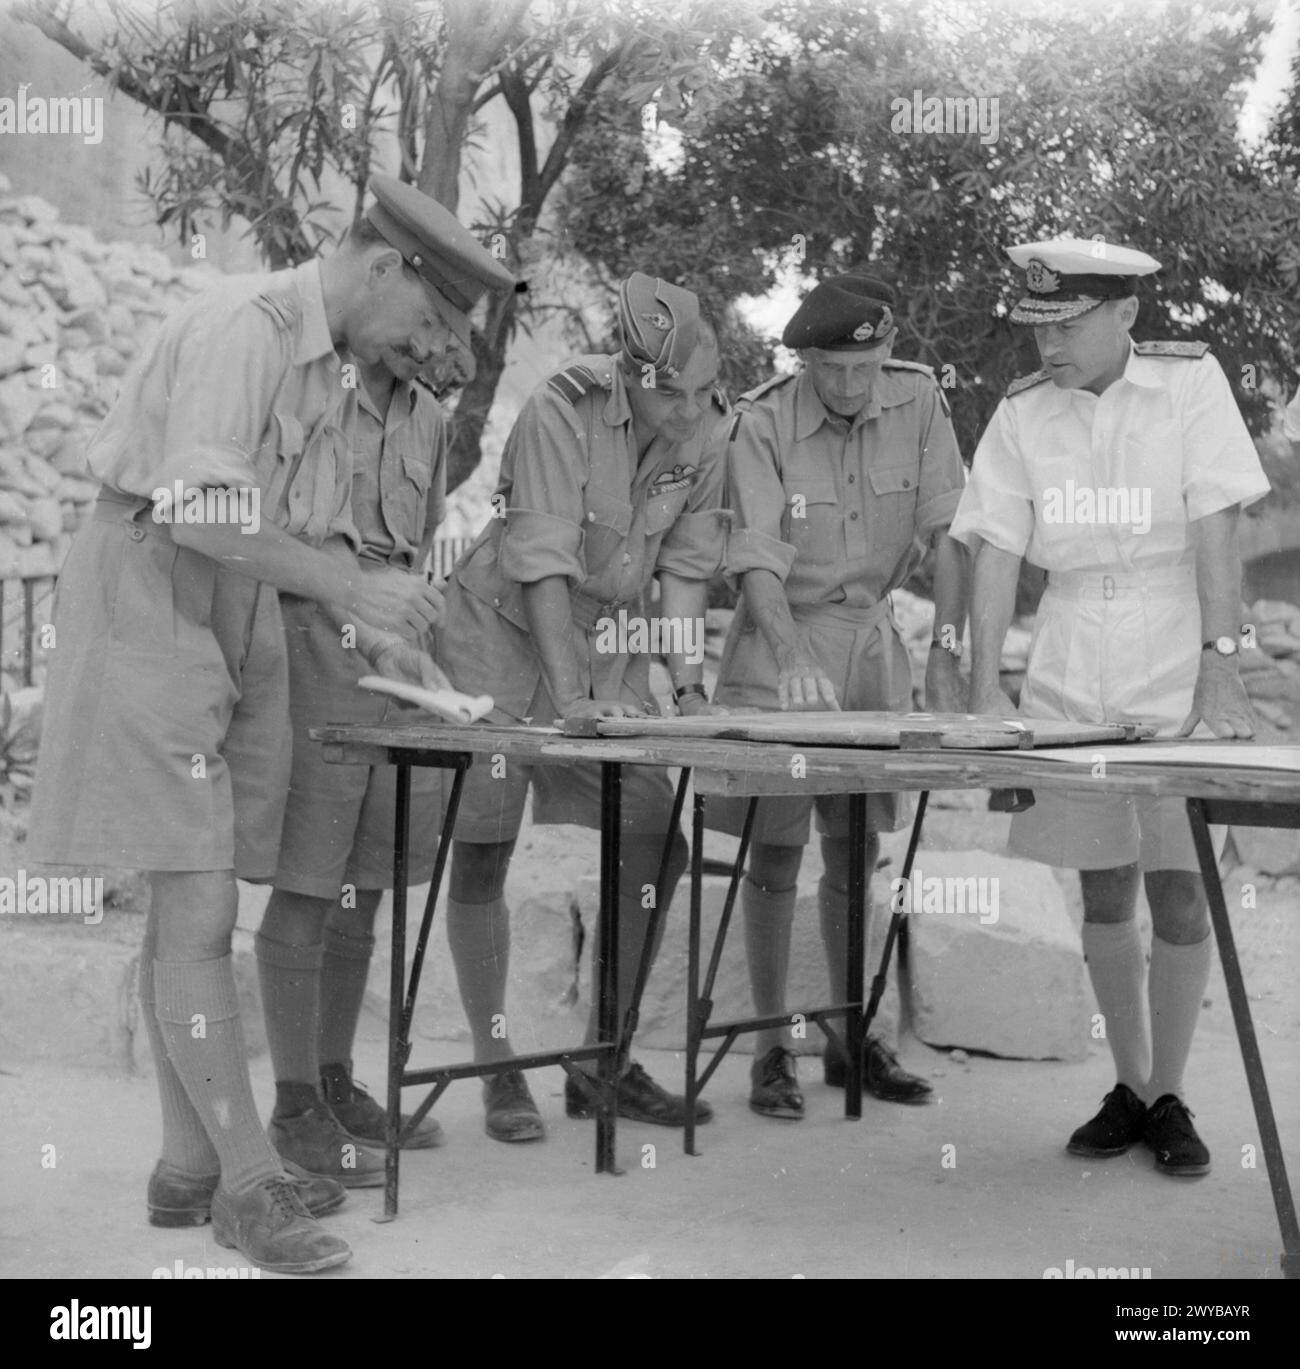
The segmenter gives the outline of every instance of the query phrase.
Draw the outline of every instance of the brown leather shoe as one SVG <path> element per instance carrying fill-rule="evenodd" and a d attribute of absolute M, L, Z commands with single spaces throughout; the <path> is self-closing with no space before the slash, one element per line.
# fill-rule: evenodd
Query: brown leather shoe
<path fill-rule="evenodd" d="M 340 1125 L 324 1102 L 319 1101 L 299 1115 L 290 1117 L 273 1114 L 266 1134 L 282 1158 L 295 1163 L 311 1174 L 325 1176 L 347 1188 L 381 1187 L 385 1179 L 385 1157 L 357 1143 Z"/>
<path fill-rule="evenodd" d="M 663 1126 L 684 1127 L 686 1118 L 686 1101 L 684 1096 L 669 1093 L 654 1081 L 639 1064 L 632 1063 L 618 1083 L 616 1099 L 618 1117 Z M 588 1076 L 566 1075 L 565 1089 L 566 1115 L 571 1118 L 595 1118 L 599 1109 L 599 1089 L 595 1079 Z M 697 1097 L 695 1104 L 695 1120 L 698 1126 L 710 1122 L 713 1115 L 711 1105 Z"/>
<path fill-rule="evenodd" d="M 210 1220 L 212 1198 L 219 1184 L 220 1175 L 192 1176 L 159 1159 L 148 1182 L 147 1203 L 149 1224 L 159 1227 L 202 1226 Z M 324 1176 L 313 1175 L 286 1160 L 283 1165 L 309 1215 L 319 1217 L 337 1210 L 346 1200 L 346 1192 L 342 1185 Z"/>
<path fill-rule="evenodd" d="M 294 1274 L 313 1273 L 345 1263 L 353 1253 L 346 1242 L 324 1230 L 304 1209 L 294 1184 L 284 1176 L 275 1176 L 233 1195 L 218 1186 L 211 1204 L 214 1240 L 223 1247 L 238 1250 L 252 1263 L 271 1272 Z"/>

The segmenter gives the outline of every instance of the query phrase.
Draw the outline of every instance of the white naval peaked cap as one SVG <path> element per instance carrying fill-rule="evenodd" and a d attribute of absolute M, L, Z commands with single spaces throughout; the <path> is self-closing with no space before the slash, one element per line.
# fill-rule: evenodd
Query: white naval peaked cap
<path fill-rule="evenodd" d="M 1028 293 L 1009 315 L 1012 323 L 1032 325 L 1055 323 L 1081 316 L 1108 299 L 1123 298 L 1135 293 L 1137 279 L 1160 270 L 1162 265 L 1147 253 L 1101 239 L 1063 238 L 1008 247 L 1007 254 L 1015 264 L 1025 270 Z"/>

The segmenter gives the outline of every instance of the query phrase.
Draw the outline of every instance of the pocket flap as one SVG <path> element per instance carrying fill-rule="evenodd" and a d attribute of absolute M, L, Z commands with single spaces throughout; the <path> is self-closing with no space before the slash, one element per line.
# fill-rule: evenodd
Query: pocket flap
<path fill-rule="evenodd" d="M 869 478 L 873 489 L 877 494 L 894 493 L 905 493 L 915 491 L 919 482 L 918 471 L 912 466 L 869 468 Z"/>
<path fill-rule="evenodd" d="M 834 478 L 819 477 L 817 478 L 785 478 L 783 484 L 787 498 L 787 506 L 792 505 L 796 498 L 802 499 L 803 504 L 838 504 L 838 495 Z"/>

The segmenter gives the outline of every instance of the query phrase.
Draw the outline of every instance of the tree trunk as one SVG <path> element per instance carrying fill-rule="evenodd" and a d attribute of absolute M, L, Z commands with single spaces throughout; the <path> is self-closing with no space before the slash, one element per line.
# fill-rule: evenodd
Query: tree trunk
<path fill-rule="evenodd" d="M 474 472 L 481 458 L 481 439 L 505 365 L 507 350 L 515 312 L 515 294 L 496 297 L 490 306 L 485 330 L 474 337 L 474 352 L 477 370 L 474 378 L 461 392 L 455 408 L 451 443 L 448 455 L 447 490 L 452 491 Z"/>

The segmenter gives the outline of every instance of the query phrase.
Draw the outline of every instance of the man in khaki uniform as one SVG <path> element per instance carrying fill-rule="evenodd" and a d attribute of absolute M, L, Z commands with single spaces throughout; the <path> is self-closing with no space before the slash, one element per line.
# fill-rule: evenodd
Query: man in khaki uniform
<path fill-rule="evenodd" d="M 277 1098 L 269 1133 L 282 1157 L 351 1188 L 383 1185 L 384 1161 L 374 1148 L 385 1142 L 386 1112 L 352 1079 L 351 1054 L 374 944 L 373 922 L 382 892 L 392 881 L 395 786 L 394 768 L 330 765 L 308 731 L 327 722 L 378 722 L 398 715 L 397 704 L 356 687 L 371 666 L 345 643 L 327 613 L 313 600 L 283 594 L 293 738 L 293 764 L 275 887 L 255 943 Z M 351 518 L 359 536 L 361 565 L 369 573 L 385 567 L 420 576 L 445 508 L 446 417 L 422 378 L 396 374 L 382 361 L 362 366 L 351 438 Z M 443 328 L 426 368 L 473 367 L 468 307 L 487 289 L 508 290 L 514 281 L 450 214 L 411 187 L 382 176 L 370 183 L 376 199 L 356 231 L 362 241 L 401 248 L 403 231 L 428 244 L 426 282 L 436 277 Z M 410 879 L 415 884 L 432 877 L 442 793 L 440 772 L 417 767 L 412 782 Z M 440 1143 L 439 1124 L 427 1117 L 404 1143 L 412 1148 Z"/>
<path fill-rule="evenodd" d="M 929 367 L 889 359 L 895 336 L 893 291 L 874 277 L 848 275 L 827 280 L 811 291 L 784 331 L 782 343 L 798 351 L 804 368 L 797 376 L 778 377 L 744 397 L 723 436 L 735 524 L 728 552 L 728 572 L 740 579 L 742 594 L 724 650 L 716 699 L 720 705 L 766 708 L 910 711 L 912 692 L 910 661 L 891 613 L 889 593 L 909 579 L 930 539 L 938 538 L 935 635 L 927 671 L 927 707 L 954 712 L 962 704 L 956 664 L 965 616 L 965 556 L 945 534 L 964 484 L 964 473 L 945 400 Z M 760 799 L 742 902 L 755 1012 L 783 1015 L 796 882 L 815 806 L 826 872 L 819 886 L 821 929 L 833 994 L 847 982 L 848 797 L 790 797 Z M 804 1114 L 787 1027 L 757 1033 L 750 1107 L 761 1115 L 797 1120 Z M 898 1102 L 926 1102 L 929 1084 L 903 1070 L 883 1041 L 873 1033 L 865 1042 L 864 1079 L 875 1096 Z M 867 877 L 879 857 L 878 831 L 894 830 L 907 818 L 905 797 L 876 793 L 868 798 Z M 738 830 L 744 803 L 715 803 L 715 825 Z M 825 1081 L 843 1087 L 845 1062 L 827 1051 Z"/>
<path fill-rule="evenodd" d="M 277 590 L 327 603 L 336 624 L 354 626 L 358 648 L 378 666 L 422 677 L 432 664 L 408 642 L 430 627 L 441 597 L 418 579 L 384 566 L 363 574 L 355 554 L 360 541 L 348 511 L 352 474 L 347 446 L 356 392 L 337 347 L 406 379 L 424 366 L 443 333 L 440 298 L 420 268 L 427 245 L 417 232 L 405 251 L 351 237 L 333 257 L 272 275 L 228 279 L 171 316 L 140 360 L 88 452 L 89 469 L 105 484 L 91 518 L 78 533 L 61 576 L 29 849 L 34 860 L 93 870 L 127 865 L 149 870 L 152 898 L 141 962 L 140 998 L 155 1057 L 163 1114 L 163 1153 L 149 1184 L 150 1221 L 165 1226 L 213 1221 L 216 1240 L 270 1270 L 303 1274 L 345 1262 L 351 1250 L 308 1215 L 338 1206 L 343 1191 L 330 1180 L 291 1181 L 258 1122 L 249 1082 L 229 950 L 237 905 L 236 876 L 262 881 L 274 876 L 290 759 L 286 658 Z M 251 519 L 222 521 L 231 508 L 249 510 Z"/>
<path fill-rule="evenodd" d="M 550 377 L 529 397 L 506 443 L 492 521 L 456 569 L 447 591 L 447 616 L 438 634 L 439 658 L 458 690 L 495 697 L 494 722 L 652 713 L 648 655 L 608 649 L 601 624 L 645 616 L 652 578 L 660 583 L 660 621 L 702 625 L 708 579 L 720 568 L 725 544 L 721 459 L 704 455 L 709 430 L 726 412 L 716 384 L 719 351 L 712 329 L 702 322 L 694 294 L 637 272 L 619 290 L 620 354 L 582 357 Z M 583 764 L 562 769 L 511 762 L 503 775 L 477 763 L 466 776 L 451 864 L 448 933 L 478 1061 L 502 1060 L 514 1051 L 503 1032 L 510 917 L 501 894 L 529 786 L 533 785 L 535 820 L 600 827 L 599 766 Z M 619 1010 L 627 1007 L 649 921 L 641 889 L 655 882 L 673 798 L 665 772 L 635 765 L 623 771 Z M 502 1142 L 539 1139 L 545 1130 L 521 1072 L 504 1070 L 484 1082 L 487 1133 Z M 684 1104 L 632 1063 L 619 1085 L 619 1114 L 663 1125 L 684 1125 Z M 688 713 L 706 710 L 700 662 L 682 651 L 667 655 L 680 709 Z M 570 1116 L 594 1116 L 594 1090 L 569 1077 L 565 1103 Z M 685 841 L 675 833 L 665 901 L 686 866 Z M 587 1041 L 597 1041 L 594 1006 Z"/>

